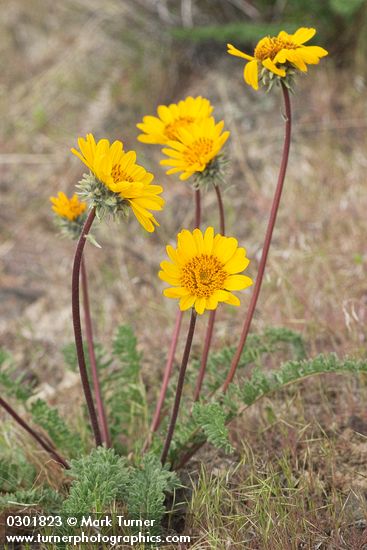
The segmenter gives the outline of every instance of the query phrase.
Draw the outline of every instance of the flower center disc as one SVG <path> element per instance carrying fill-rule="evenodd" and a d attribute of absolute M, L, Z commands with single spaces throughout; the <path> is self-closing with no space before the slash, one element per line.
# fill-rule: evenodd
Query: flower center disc
<path fill-rule="evenodd" d="M 169 140 L 176 140 L 179 136 L 179 129 L 188 127 L 188 126 L 194 122 L 194 118 L 189 116 L 185 117 L 180 117 L 165 126 L 165 133 Z"/>
<path fill-rule="evenodd" d="M 184 153 L 184 155 L 188 165 L 205 164 L 207 161 L 207 156 L 211 154 L 213 150 L 213 140 L 209 138 L 202 137 L 193 142 Z"/>
<path fill-rule="evenodd" d="M 258 44 L 255 49 L 254 54 L 255 58 L 261 61 L 269 58 L 272 60 L 274 59 L 277 53 L 283 49 L 297 49 L 299 46 L 291 42 L 280 39 L 276 37 L 264 37 Z"/>
<path fill-rule="evenodd" d="M 224 282 L 228 275 L 223 269 L 224 264 L 218 260 L 218 258 L 212 255 L 203 254 L 193 258 L 182 268 L 181 285 L 185 288 L 190 291 L 191 294 L 200 297 L 210 297 L 215 291 L 223 288 Z"/>
<path fill-rule="evenodd" d="M 113 179 L 114 183 L 118 183 L 122 181 L 134 182 L 133 181 L 135 180 L 130 176 L 126 173 L 126 172 L 122 170 L 120 165 L 119 164 L 115 164 L 112 168 L 111 175 Z"/>

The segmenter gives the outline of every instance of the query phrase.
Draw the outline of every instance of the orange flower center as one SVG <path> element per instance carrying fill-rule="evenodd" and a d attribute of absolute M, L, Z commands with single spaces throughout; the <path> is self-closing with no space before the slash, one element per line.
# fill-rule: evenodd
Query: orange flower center
<path fill-rule="evenodd" d="M 279 51 L 283 49 L 296 49 L 300 46 L 289 41 L 284 40 L 276 37 L 265 37 L 260 41 L 256 47 L 254 52 L 254 56 L 257 60 L 262 61 L 269 58 L 273 60 Z"/>
<path fill-rule="evenodd" d="M 187 117 L 180 117 L 165 126 L 165 133 L 169 140 L 177 140 L 178 137 L 179 139 L 179 131 L 181 128 L 185 128 L 187 127 L 194 122 L 194 118 L 189 116 L 185 116 Z"/>
<path fill-rule="evenodd" d="M 184 153 L 185 160 L 188 166 L 192 166 L 198 164 L 202 165 L 208 163 L 208 156 L 212 155 L 214 143 L 212 139 L 204 137 L 201 137 L 188 146 Z"/>
<path fill-rule="evenodd" d="M 74 196 L 70 199 L 64 198 L 59 198 L 54 204 L 53 209 L 58 215 L 67 219 L 70 221 L 74 221 L 82 214 L 83 214 L 86 209 L 86 204 L 78 201 L 78 197 Z"/>
<path fill-rule="evenodd" d="M 122 170 L 120 165 L 119 164 L 115 164 L 112 169 L 111 173 L 114 183 L 117 183 L 123 181 L 133 182 L 134 180 L 133 178 L 124 171 Z"/>
<path fill-rule="evenodd" d="M 223 269 L 224 265 L 217 257 L 213 255 L 201 254 L 193 258 L 183 266 L 181 277 L 181 285 L 185 288 L 190 291 L 191 295 L 199 297 L 209 297 L 214 294 L 215 291 L 223 288 L 223 285 L 228 275 Z"/>
<path fill-rule="evenodd" d="M 76 220 L 85 210 L 86 209 L 86 205 L 84 204 L 76 204 L 70 203 L 69 210 L 69 219 L 72 221 Z"/>

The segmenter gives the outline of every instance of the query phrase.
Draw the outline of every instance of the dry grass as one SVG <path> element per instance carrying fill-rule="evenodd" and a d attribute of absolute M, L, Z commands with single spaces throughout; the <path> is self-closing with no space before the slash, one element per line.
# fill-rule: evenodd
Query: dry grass
<path fill-rule="evenodd" d="M 54 387 L 61 382 L 67 389 L 58 399 L 61 408 L 70 407 L 65 398 L 71 390 L 78 394 L 77 381 L 65 378 L 59 348 L 72 339 L 69 292 L 72 245 L 56 237 L 47 197 L 62 189 L 70 192 L 83 171 L 69 151 L 77 136 L 92 130 L 97 136 L 122 137 L 128 148 L 137 148 L 141 159 L 151 168 L 165 188 L 167 207 L 160 217 L 161 229 L 156 235 L 146 236 L 132 219 L 128 226 L 109 224 L 95 230 L 104 249 L 88 249 L 88 258 L 98 339 L 108 343 L 116 325 L 127 320 L 134 325 L 146 358 L 146 376 L 153 380 L 166 356 L 162 342 L 169 337 L 175 312 L 174 304 L 161 300 L 161 285 L 156 276 L 159 261 L 164 255 L 164 246 L 181 227 L 191 225 L 191 188 L 166 176 L 159 167 L 160 151 L 136 143 L 136 122 L 145 114 L 153 112 L 157 103 L 175 100 L 189 94 L 204 94 L 214 103 L 216 117 L 224 117 L 231 132 L 230 149 L 234 167 L 224 194 L 229 232 L 236 235 L 252 259 L 251 274 L 255 276 L 278 167 L 283 131 L 280 94 L 263 95 L 244 88 L 240 63 L 218 50 L 215 59 L 196 61 L 191 45 L 180 45 L 177 54 L 169 38 L 161 33 L 165 15 L 143 9 L 144 2 L 95 1 L 69 0 L 59 3 L 15 0 L 2 15 L 0 44 L 8 61 L 4 70 L 0 93 L 2 152 L 0 156 L 2 208 L 0 214 L 1 306 L 0 339 L 32 377 L 37 379 L 51 400 L 57 400 Z M 364 83 L 334 70 L 330 59 L 304 79 L 300 79 L 294 105 L 294 132 L 288 175 L 266 277 L 252 330 L 281 324 L 303 332 L 311 354 L 332 349 L 341 354 L 365 355 L 367 298 L 365 281 L 367 212 L 366 176 L 367 118 Z M 202 466 L 191 504 L 193 531 L 201 537 L 195 548 L 257 548 L 262 549 L 315 548 L 362 548 L 366 543 L 363 532 L 365 482 L 362 465 L 366 457 L 365 426 L 362 391 L 357 383 L 328 378 L 308 384 L 255 410 L 258 417 L 243 420 L 232 430 L 240 460 L 229 467 L 222 458 L 214 471 Z M 234 341 L 233 335 L 241 324 L 250 292 L 246 293 L 240 311 L 223 310 L 219 313 L 215 346 Z M 204 222 L 217 224 L 214 195 L 208 193 L 204 200 Z M 205 320 L 201 321 L 194 351 L 199 353 Z M 350 519 L 358 508 L 358 518 Z"/>
<path fill-rule="evenodd" d="M 344 381 L 343 387 L 339 377 L 328 377 L 320 381 L 315 380 L 253 407 L 233 428 L 232 436 L 239 454 L 231 460 L 213 453 L 203 455 L 192 465 L 193 491 L 189 515 L 189 525 L 197 539 L 195 548 L 239 548 L 269 550 L 283 550 L 304 548 L 341 549 L 362 549 L 367 542 L 365 493 L 367 488 L 364 467 L 367 456 L 367 425 L 362 419 L 366 389 L 354 381 Z"/>

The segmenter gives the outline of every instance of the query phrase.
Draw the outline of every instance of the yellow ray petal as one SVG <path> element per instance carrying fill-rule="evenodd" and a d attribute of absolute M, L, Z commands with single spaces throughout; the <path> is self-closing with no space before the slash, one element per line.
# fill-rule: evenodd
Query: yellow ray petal
<path fill-rule="evenodd" d="M 245 65 L 244 72 L 244 78 L 245 82 L 251 86 L 256 90 L 258 90 L 258 62 L 255 60 L 251 61 Z"/>
<path fill-rule="evenodd" d="M 179 286 L 181 284 L 181 280 L 180 277 L 175 277 L 164 271 L 159 271 L 158 274 L 159 278 L 164 281 L 170 284 L 175 286 Z"/>
<path fill-rule="evenodd" d="M 300 45 L 301 45 L 310 40 L 316 33 L 316 29 L 312 28 L 300 27 L 292 36 L 291 34 L 292 41 Z"/>
<path fill-rule="evenodd" d="M 203 314 L 205 309 L 206 303 L 206 298 L 204 297 L 200 297 L 195 300 L 195 309 L 198 314 Z"/>
<path fill-rule="evenodd" d="M 217 309 L 218 305 L 218 299 L 213 295 L 209 297 L 208 297 L 206 301 L 206 309 L 210 310 L 214 310 Z"/>
<path fill-rule="evenodd" d="M 224 266 L 225 271 L 230 274 L 234 274 L 242 272 L 249 264 L 249 260 L 246 256 L 245 250 L 242 248 L 238 248 L 234 254 L 230 259 Z"/>
<path fill-rule="evenodd" d="M 286 75 L 286 71 L 283 69 L 278 68 L 273 61 L 269 58 L 266 59 L 262 61 L 262 63 L 265 68 L 277 75 L 283 77 Z"/>
<path fill-rule="evenodd" d="M 232 237 L 224 237 L 217 234 L 214 244 L 213 249 L 213 253 L 225 264 L 233 255 L 238 245 L 238 241 Z"/>
<path fill-rule="evenodd" d="M 182 312 L 192 307 L 193 306 L 196 299 L 196 298 L 197 297 L 193 296 L 188 295 L 190 296 L 185 296 L 180 299 L 179 306 Z"/>
<path fill-rule="evenodd" d="M 230 275 L 226 280 L 224 283 L 224 288 L 227 290 L 242 290 L 252 285 L 254 283 L 253 282 L 251 278 L 244 275 Z"/>
<path fill-rule="evenodd" d="M 227 53 L 229 53 L 231 55 L 246 59 L 246 60 L 250 61 L 254 59 L 253 56 L 247 54 L 236 48 L 231 44 L 228 43 L 227 46 Z"/>
<path fill-rule="evenodd" d="M 214 235 L 214 228 L 212 227 L 208 227 L 205 232 L 204 237 L 204 252 L 207 254 L 212 254 Z"/>
<path fill-rule="evenodd" d="M 160 263 L 160 268 L 167 274 L 178 279 L 180 279 L 181 275 L 181 270 L 178 264 L 169 262 L 170 261 L 164 261 Z"/>
<path fill-rule="evenodd" d="M 196 248 L 198 253 L 201 254 L 204 252 L 204 244 L 202 232 L 198 229 L 194 229 L 193 233 L 194 241 L 195 239 Z"/>
<path fill-rule="evenodd" d="M 173 298 L 180 298 L 188 296 L 188 291 L 185 289 L 181 287 L 174 288 L 170 287 L 171 288 L 164 289 L 163 293 L 166 297 Z"/>
<path fill-rule="evenodd" d="M 240 302 L 239 298 L 230 292 L 227 293 L 227 299 L 226 297 L 225 303 L 236 306 L 240 306 Z"/>

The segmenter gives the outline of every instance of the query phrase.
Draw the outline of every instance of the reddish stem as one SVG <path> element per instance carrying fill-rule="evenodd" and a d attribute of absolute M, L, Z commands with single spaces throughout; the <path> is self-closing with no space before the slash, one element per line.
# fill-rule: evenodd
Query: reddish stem
<path fill-rule="evenodd" d="M 216 313 L 216 309 L 210 312 L 208 324 L 205 339 L 200 368 L 196 384 L 194 395 L 194 401 L 198 401 L 199 399 L 202 386 L 205 374 L 208 358 L 211 343 L 213 334 L 213 330 L 215 321 Z"/>
<path fill-rule="evenodd" d="M 102 395 L 98 373 L 94 345 L 92 323 L 90 309 L 87 274 L 85 264 L 85 260 L 83 255 L 81 263 L 81 279 L 85 324 L 85 330 L 92 377 L 94 392 L 103 441 L 109 449 L 111 446 L 111 442 Z"/>
<path fill-rule="evenodd" d="M 149 434 L 143 446 L 143 452 L 147 450 L 150 446 L 152 433 L 156 432 L 160 424 L 162 410 L 164 403 L 168 386 L 172 373 L 174 360 L 178 342 L 182 322 L 183 314 L 182 310 L 178 310 L 173 333 L 164 372 L 163 381 L 150 430 Z M 199 229 L 201 221 L 201 197 L 200 190 L 195 190 L 194 194 L 195 200 L 195 208 L 194 227 Z"/>
<path fill-rule="evenodd" d="M 175 399 L 170 422 L 168 429 L 167 434 L 162 453 L 161 460 L 162 464 L 165 464 L 168 454 L 174 431 L 179 411 L 179 408 L 181 399 L 186 371 L 191 349 L 197 316 L 195 310 L 192 308 L 190 323 L 184 352 L 180 369 L 177 385 Z"/>
<path fill-rule="evenodd" d="M 239 363 L 242 352 L 245 345 L 254 314 L 262 283 L 269 250 L 278 210 L 284 183 L 289 154 L 291 135 L 291 107 L 288 89 L 282 83 L 282 89 L 285 106 L 285 138 L 281 163 L 276 190 L 274 196 L 263 248 L 258 273 L 250 303 L 237 349 L 232 361 L 231 367 L 227 377 L 222 387 L 222 391 L 225 392 L 232 381 Z"/>
<path fill-rule="evenodd" d="M 225 219 L 224 208 L 221 194 L 219 186 L 215 185 L 214 186 L 215 192 L 216 192 L 218 208 L 219 213 L 220 225 L 220 232 L 224 237 L 225 233 Z"/>
<path fill-rule="evenodd" d="M 76 349 L 81 380 L 85 397 L 96 444 L 98 446 L 102 445 L 102 441 L 101 434 L 88 377 L 84 353 L 80 314 L 80 292 L 79 288 L 80 272 L 83 253 L 87 236 L 94 220 L 95 216 L 95 208 L 92 208 L 82 229 L 77 245 L 74 258 L 74 262 L 72 276 L 72 311 Z"/>
<path fill-rule="evenodd" d="M 204 346 L 199 373 L 194 394 L 194 401 L 197 401 L 199 399 L 202 386 L 206 370 L 209 352 L 212 340 L 213 333 L 216 315 L 216 309 L 210 312 L 208 324 L 205 339 Z M 223 203 L 221 194 L 219 186 L 214 185 L 216 193 L 219 213 L 220 225 L 220 232 L 224 237 L 225 233 L 225 217 Z"/>
<path fill-rule="evenodd" d="M 23 420 L 5 400 L 0 397 L 0 404 L 26 432 L 32 436 L 41 446 L 44 450 L 50 454 L 56 461 L 66 469 L 69 469 L 70 467 L 66 460 L 63 458 L 49 445 L 38 435 L 36 431 L 31 428 L 26 421 Z"/>
<path fill-rule="evenodd" d="M 158 429 L 160 422 L 160 417 L 166 394 L 169 381 L 172 373 L 172 369 L 179 335 L 182 322 L 183 313 L 180 309 L 177 313 L 175 325 L 173 335 L 165 369 L 163 381 L 154 416 L 151 426 L 150 431 L 154 432 Z M 147 443 L 145 447 L 149 444 Z"/>
<path fill-rule="evenodd" d="M 249 309 L 245 321 L 239 344 L 232 362 L 230 371 L 222 387 L 222 391 L 225 392 L 232 380 L 239 362 L 247 337 L 256 305 L 260 289 L 272 236 L 282 192 L 288 161 L 291 136 L 291 109 L 289 93 L 286 87 L 282 83 L 282 89 L 285 106 L 285 136 L 281 163 L 276 190 L 274 196 L 262 254 L 259 267 L 259 271 Z M 195 445 L 185 454 L 181 458 L 174 469 L 181 469 L 190 459 L 204 444 L 203 442 Z"/>

